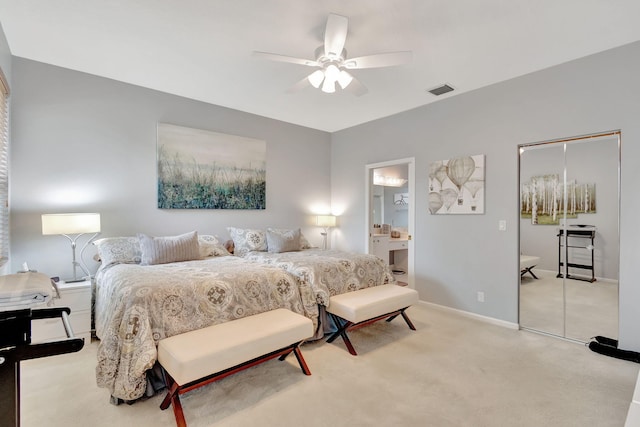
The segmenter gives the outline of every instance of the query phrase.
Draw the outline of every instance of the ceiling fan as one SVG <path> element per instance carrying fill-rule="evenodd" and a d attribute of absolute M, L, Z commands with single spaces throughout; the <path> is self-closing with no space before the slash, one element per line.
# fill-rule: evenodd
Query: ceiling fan
<path fill-rule="evenodd" d="M 348 70 L 393 66 L 407 63 L 412 60 L 412 51 L 391 52 L 351 58 L 347 58 L 347 53 L 344 47 L 347 34 L 348 18 L 337 14 L 329 14 L 324 35 L 324 45 L 317 48 L 315 52 L 315 60 L 305 59 L 265 52 L 254 51 L 252 55 L 265 59 L 302 65 L 319 68 L 290 88 L 287 92 L 295 92 L 310 85 L 321 90 L 326 93 L 332 93 L 336 91 L 336 82 L 341 89 L 350 91 L 358 97 L 368 92 L 367 88 L 354 77 Z"/>

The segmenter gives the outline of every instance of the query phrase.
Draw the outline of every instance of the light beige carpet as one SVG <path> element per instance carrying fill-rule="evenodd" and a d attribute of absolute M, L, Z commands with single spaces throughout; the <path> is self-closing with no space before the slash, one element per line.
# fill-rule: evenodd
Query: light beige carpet
<path fill-rule="evenodd" d="M 525 327 L 584 342 L 588 342 L 592 337 L 600 335 L 615 339 L 618 339 L 618 281 L 607 281 L 599 280 L 592 283 L 578 280 L 557 278 L 557 271 L 534 270 L 538 280 L 527 274 L 521 279 L 520 294 L 520 323 Z"/>
<path fill-rule="evenodd" d="M 623 426 L 640 365 L 593 353 L 582 345 L 528 332 L 491 325 L 424 305 L 417 305 L 407 310 L 418 330 L 412 332 L 400 318 L 390 323 L 382 322 L 352 332 L 353 342 L 360 355 L 355 357 L 348 354 L 340 338 L 333 345 L 322 342 L 305 344 L 303 352 L 313 375 L 303 376 L 293 356 L 282 362 L 273 360 L 182 396 L 186 419 L 190 426 L 494 426 L 559 426 Z M 129 405 L 112 406 L 106 390 L 97 388 L 94 377 L 96 342 L 77 353 L 33 360 L 22 363 L 22 426 L 175 426 L 172 410 L 161 411 L 158 407 L 163 395 Z"/>

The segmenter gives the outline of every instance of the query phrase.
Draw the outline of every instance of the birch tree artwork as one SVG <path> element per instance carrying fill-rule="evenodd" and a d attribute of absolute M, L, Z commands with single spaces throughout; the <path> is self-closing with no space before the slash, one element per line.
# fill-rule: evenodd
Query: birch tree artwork
<path fill-rule="evenodd" d="M 566 185 L 560 182 L 558 174 L 549 174 L 532 177 L 528 182 L 523 183 L 521 188 L 520 209 L 522 218 L 531 218 L 531 223 L 535 225 L 557 225 L 565 215 L 565 209 L 567 218 L 575 218 L 582 213 L 587 214 L 596 212 L 595 184 L 579 184 L 574 180 L 567 181 Z"/>

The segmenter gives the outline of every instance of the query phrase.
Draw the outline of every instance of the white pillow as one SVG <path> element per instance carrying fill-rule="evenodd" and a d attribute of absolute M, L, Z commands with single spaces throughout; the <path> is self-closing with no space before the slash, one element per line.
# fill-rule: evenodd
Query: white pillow
<path fill-rule="evenodd" d="M 251 229 L 243 229 L 232 227 L 226 227 L 234 243 L 234 254 L 238 256 L 243 256 L 252 251 L 267 251 L 267 246 L 266 234 L 263 230 Z"/>
<path fill-rule="evenodd" d="M 214 257 L 219 256 L 226 256 L 230 254 L 224 246 L 218 240 L 215 236 L 209 235 L 198 235 L 199 248 L 200 258 Z"/>
<path fill-rule="evenodd" d="M 191 232 L 176 236 L 156 237 L 151 237 L 141 233 L 137 234 L 142 254 L 141 265 L 150 265 L 193 260 L 200 259 L 200 253 L 197 231 Z"/>

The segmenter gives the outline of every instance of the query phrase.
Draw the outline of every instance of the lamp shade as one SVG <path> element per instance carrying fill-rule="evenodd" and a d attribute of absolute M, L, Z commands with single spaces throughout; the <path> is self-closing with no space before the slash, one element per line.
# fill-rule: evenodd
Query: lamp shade
<path fill-rule="evenodd" d="M 316 222 L 317 226 L 328 228 L 326 227 L 335 227 L 336 225 L 336 216 L 330 215 L 318 215 L 316 218 Z"/>
<path fill-rule="evenodd" d="M 100 214 L 96 213 L 67 213 L 63 214 L 42 214 L 42 235 L 48 235 L 71 234 L 94 233 L 100 232 Z"/>

